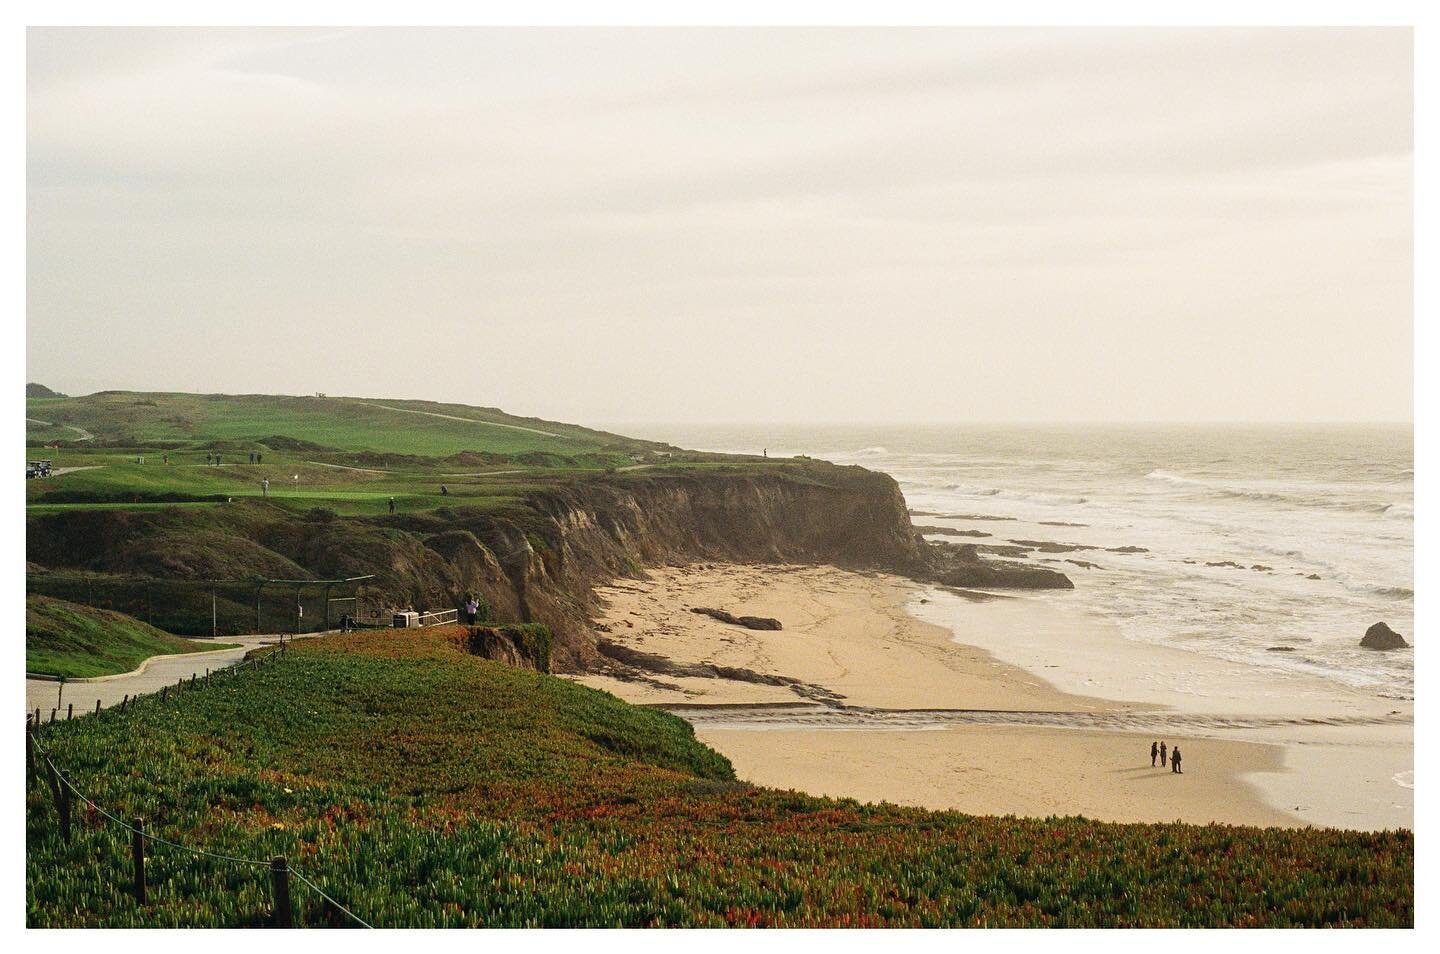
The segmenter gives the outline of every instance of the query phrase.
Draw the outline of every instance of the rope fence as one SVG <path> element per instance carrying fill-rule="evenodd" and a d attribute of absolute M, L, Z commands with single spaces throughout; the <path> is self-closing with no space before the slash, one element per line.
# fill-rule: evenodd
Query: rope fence
<path fill-rule="evenodd" d="M 71 839 L 71 795 L 87 808 L 132 835 L 133 877 L 135 898 L 142 905 L 146 904 L 145 850 L 147 843 L 160 845 L 197 857 L 203 857 L 226 863 L 265 868 L 270 871 L 272 902 L 271 923 L 273 927 L 293 928 L 293 909 L 289 894 L 289 876 L 292 875 L 322 898 L 329 911 L 333 911 L 368 929 L 373 926 L 333 897 L 299 870 L 291 866 L 283 855 L 264 860 L 229 855 L 186 845 L 150 834 L 145 828 L 143 818 L 136 818 L 133 824 L 117 816 L 83 793 L 70 777 L 57 767 L 48 748 L 41 743 L 38 736 L 39 722 L 33 723 L 27 713 L 26 739 L 27 759 L 27 789 L 35 783 L 38 772 L 37 759 L 42 766 L 56 806 L 62 839 L 67 845 Z M 261 657 L 245 662 L 259 665 Z"/>

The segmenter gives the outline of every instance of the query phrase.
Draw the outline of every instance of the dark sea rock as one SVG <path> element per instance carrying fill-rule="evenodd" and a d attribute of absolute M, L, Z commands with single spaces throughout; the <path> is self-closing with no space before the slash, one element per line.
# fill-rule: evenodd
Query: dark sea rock
<path fill-rule="evenodd" d="M 1146 553 L 1150 552 L 1147 548 L 1130 545 L 1118 547 L 1107 548 L 1107 552 L 1127 554 L 1140 553 Z"/>
<path fill-rule="evenodd" d="M 928 525 L 916 525 L 915 530 L 923 534 L 928 534 L 948 536 L 957 536 L 982 538 L 992 536 L 992 534 L 982 531 L 970 529 L 959 529 Z"/>
<path fill-rule="evenodd" d="M 1377 650 L 1389 650 L 1409 648 L 1409 644 L 1398 634 L 1382 621 L 1371 626 L 1366 632 L 1360 643 L 1360 647 Z"/>
<path fill-rule="evenodd" d="M 1067 553 L 1101 549 L 1096 546 L 1048 541 L 1043 541 L 1019 539 L 1009 539 L 1009 543 L 1046 553 Z"/>
<path fill-rule="evenodd" d="M 907 510 L 908 514 L 913 517 L 937 517 L 950 519 L 980 521 L 1013 521 L 1019 519 L 1011 516 L 986 515 L 980 514 L 953 514 L 940 512 L 917 510 Z"/>
<path fill-rule="evenodd" d="M 1295 651 L 1294 647 L 1284 646 L 1271 646 L 1266 649 L 1267 652 L 1293 652 Z"/>
<path fill-rule="evenodd" d="M 723 622 L 754 630 L 782 630 L 782 625 L 777 619 L 752 616 L 736 616 L 724 610 L 702 607 L 694 607 L 691 612 L 709 616 Z"/>
<path fill-rule="evenodd" d="M 1010 558 L 1025 558 L 1032 548 L 999 544 L 983 544 L 972 546 L 977 552 Z"/>
<path fill-rule="evenodd" d="M 1073 589 L 1073 583 L 1062 573 L 1046 568 L 1002 560 L 982 560 L 977 553 L 982 549 L 989 551 L 996 548 L 984 545 L 952 545 L 936 552 L 939 558 L 934 568 L 933 580 L 942 584 L 959 588 L 984 587 L 1031 589 Z"/>

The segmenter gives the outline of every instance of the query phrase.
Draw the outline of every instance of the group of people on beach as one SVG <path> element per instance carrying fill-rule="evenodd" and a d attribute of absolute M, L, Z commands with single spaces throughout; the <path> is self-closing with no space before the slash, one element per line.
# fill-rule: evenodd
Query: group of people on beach
<path fill-rule="evenodd" d="M 1159 767 L 1165 767 L 1167 759 L 1167 745 L 1163 740 L 1158 742 L 1152 742 L 1151 751 L 1152 768 L 1156 765 L 1157 756 Z M 1178 745 L 1168 752 L 1172 773 L 1183 774 L 1181 767 L 1182 754 Z"/>

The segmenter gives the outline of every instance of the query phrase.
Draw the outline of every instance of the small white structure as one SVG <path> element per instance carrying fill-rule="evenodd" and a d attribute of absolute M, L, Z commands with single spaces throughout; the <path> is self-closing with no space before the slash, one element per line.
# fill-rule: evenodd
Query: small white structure
<path fill-rule="evenodd" d="M 420 625 L 420 614 L 413 611 L 406 611 L 393 613 L 392 622 L 392 628 L 418 628 Z"/>

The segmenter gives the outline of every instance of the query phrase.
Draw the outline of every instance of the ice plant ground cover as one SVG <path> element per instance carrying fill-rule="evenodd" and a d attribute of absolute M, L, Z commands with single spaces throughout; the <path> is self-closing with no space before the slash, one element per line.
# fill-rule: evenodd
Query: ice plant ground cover
<path fill-rule="evenodd" d="M 436 635 L 385 632 L 300 642 L 272 663 L 129 707 L 43 727 L 38 741 L 96 809 L 77 799 L 73 840 L 63 845 L 49 789 L 37 780 L 27 796 L 27 922 L 32 926 L 241 926 L 262 924 L 271 905 L 266 869 L 155 844 L 148 853 L 149 899 L 141 908 L 130 892 L 131 836 L 100 813 L 143 818 L 153 836 L 243 860 L 283 855 L 307 877 L 374 926 L 915 925 L 1249 925 L 1413 925 L 1413 834 L 1381 833 L 980 817 L 811 797 L 737 782 L 728 760 L 696 741 L 686 722 L 575 684 L 467 655 L 462 642 Z M 316 893 L 295 887 L 297 924 L 329 924 Z"/>

